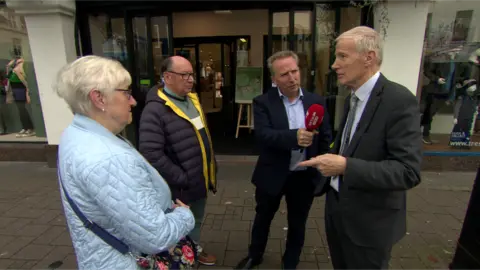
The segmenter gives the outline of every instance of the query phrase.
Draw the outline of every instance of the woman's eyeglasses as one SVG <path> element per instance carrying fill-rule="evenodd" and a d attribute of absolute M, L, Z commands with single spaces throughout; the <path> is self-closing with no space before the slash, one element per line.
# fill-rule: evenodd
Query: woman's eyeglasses
<path fill-rule="evenodd" d="M 130 99 L 132 96 L 132 90 L 130 89 L 115 89 L 115 91 L 119 91 L 124 93 L 127 98 Z"/>

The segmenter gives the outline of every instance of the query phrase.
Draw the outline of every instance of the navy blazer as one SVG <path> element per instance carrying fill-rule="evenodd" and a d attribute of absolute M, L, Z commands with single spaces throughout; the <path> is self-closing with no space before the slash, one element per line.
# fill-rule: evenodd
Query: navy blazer
<path fill-rule="evenodd" d="M 256 139 L 260 149 L 260 153 L 252 178 L 252 183 L 258 188 L 274 196 L 280 194 L 288 176 L 291 156 L 291 150 L 299 147 L 297 140 L 297 129 L 289 129 L 289 124 L 286 110 L 277 88 L 272 88 L 266 93 L 253 99 L 254 125 Z M 324 98 L 317 94 L 304 91 L 303 103 L 305 114 L 311 105 L 318 104 L 325 108 L 325 113 L 323 121 L 321 125 L 318 129 L 319 134 L 315 135 L 312 145 L 305 149 L 307 159 L 330 152 L 330 146 L 332 138 L 332 134 Z M 325 180 L 315 168 L 308 168 L 309 179 L 316 185 L 320 184 Z"/>

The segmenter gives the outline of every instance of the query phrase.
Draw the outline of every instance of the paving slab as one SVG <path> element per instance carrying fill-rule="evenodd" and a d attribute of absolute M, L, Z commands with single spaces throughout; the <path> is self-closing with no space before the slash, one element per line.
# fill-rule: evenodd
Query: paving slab
<path fill-rule="evenodd" d="M 47 167 L 45 163 L 32 163 L 0 162 L 0 261 L 0 269 L 47 269 L 50 264 L 60 261 L 59 269 L 77 269 L 74 251 L 64 218 L 55 170 Z M 474 172 L 423 172 L 421 185 L 408 192 L 408 233 L 393 249 L 390 269 L 431 269 L 446 268 L 452 259 L 456 243 L 460 232 L 475 176 Z M 207 251 L 217 255 L 218 265 L 209 267 L 201 266 L 202 269 L 229 269 L 247 254 L 252 225 L 255 214 L 254 188 L 250 181 L 254 166 L 254 160 L 245 159 L 237 161 L 220 161 L 218 194 L 208 197 L 204 224 L 203 224 L 201 241 Z M 324 197 L 314 200 L 307 224 L 307 235 L 299 269 L 332 269 L 327 245 L 324 226 Z M 286 210 L 285 201 L 282 201 L 280 208 L 272 223 L 264 262 L 260 268 L 265 269 L 279 269 L 287 231 Z"/>

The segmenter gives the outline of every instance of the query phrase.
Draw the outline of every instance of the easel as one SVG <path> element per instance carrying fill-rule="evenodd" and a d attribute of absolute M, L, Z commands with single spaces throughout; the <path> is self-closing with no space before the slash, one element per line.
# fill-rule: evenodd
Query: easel
<path fill-rule="evenodd" d="M 252 105 L 252 101 L 248 101 L 246 100 L 244 101 L 238 101 L 235 103 L 239 104 L 238 118 L 237 123 L 236 134 L 235 138 L 238 138 L 239 130 L 241 128 L 249 128 L 249 130 L 250 134 L 253 128 L 253 120 Z M 241 125 L 241 121 L 243 110 L 244 109 L 245 109 L 247 113 L 247 122 L 245 125 Z"/>

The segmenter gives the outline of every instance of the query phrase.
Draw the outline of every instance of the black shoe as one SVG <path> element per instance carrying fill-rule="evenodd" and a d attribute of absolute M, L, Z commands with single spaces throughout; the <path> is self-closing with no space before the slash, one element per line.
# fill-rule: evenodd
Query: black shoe
<path fill-rule="evenodd" d="M 262 260 L 256 260 L 252 258 L 248 257 L 247 257 L 243 259 L 237 264 L 237 266 L 232 269 L 252 269 L 257 266 L 261 264 Z"/>

